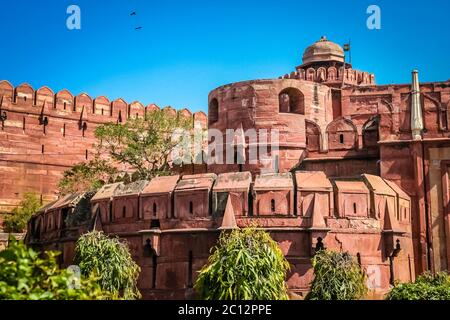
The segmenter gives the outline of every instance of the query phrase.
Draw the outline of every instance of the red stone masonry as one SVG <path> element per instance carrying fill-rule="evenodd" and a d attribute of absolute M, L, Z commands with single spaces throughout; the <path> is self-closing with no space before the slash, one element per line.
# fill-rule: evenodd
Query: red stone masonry
<path fill-rule="evenodd" d="M 61 264 L 65 266 L 72 264 L 74 243 L 80 234 L 95 227 L 111 235 L 117 235 L 127 240 L 133 256 L 142 268 L 138 285 L 145 298 L 156 299 L 188 298 L 197 273 L 206 262 L 210 252 L 223 228 L 243 227 L 252 225 L 267 229 L 279 245 L 293 268 L 287 277 L 287 283 L 291 291 L 300 294 L 306 293 L 312 278 L 310 259 L 320 244 L 330 249 L 348 251 L 359 258 L 363 267 L 376 272 L 378 276 L 369 278 L 376 283 L 371 287 L 372 293 L 383 294 L 394 280 L 411 281 L 415 276 L 411 231 L 410 200 L 399 187 L 391 188 L 389 182 L 379 177 L 366 175 L 347 179 L 328 179 L 323 172 L 297 172 L 295 180 L 290 173 L 258 176 L 252 186 L 250 172 L 237 173 L 189 175 L 182 178 L 178 176 L 156 178 L 149 182 L 141 181 L 125 186 L 118 184 L 104 186 L 91 199 L 90 215 L 78 226 L 63 224 L 64 218 L 81 215 L 83 208 L 78 202 L 81 198 L 79 194 L 70 195 L 43 209 L 30 221 L 27 242 L 41 249 L 54 249 L 64 252 Z M 401 247 L 401 253 L 390 262 L 389 258 L 396 247 L 398 240 Z M 247 214 L 242 214 L 248 200 L 254 209 Z M 222 199 L 220 195 L 226 193 L 228 197 L 209 208 L 209 202 Z M 234 216 L 225 218 L 225 212 Z M 298 202 L 294 210 L 294 198 Z"/>
<path fill-rule="evenodd" d="M 420 83 L 414 70 L 412 84 L 376 85 L 372 73 L 355 70 L 345 62 L 343 48 L 323 37 L 305 50 L 302 64 L 292 73 L 279 78 L 232 83 L 212 90 L 208 97 L 208 119 L 202 112 L 192 116 L 225 135 L 227 129 L 260 130 L 279 130 L 279 153 L 251 164 L 247 150 L 244 164 L 212 164 L 207 167 L 208 174 L 197 174 L 205 171 L 205 165 L 192 166 L 190 173 L 180 172 L 180 177 L 129 186 L 105 186 L 91 201 L 89 218 L 83 224 L 73 227 L 62 222 L 68 217 L 83 215 L 84 208 L 79 194 L 62 199 L 65 207 L 51 203 L 30 221 L 27 242 L 41 249 L 54 248 L 64 252 L 62 265 L 70 264 L 75 241 L 80 234 L 95 227 L 126 239 L 142 270 L 139 286 L 147 299 L 192 298 L 192 287 L 198 270 L 204 265 L 222 229 L 255 225 L 269 231 L 291 264 L 292 270 L 286 279 L 290 290 L 302 294 L 307 292 L 312 278 L 311 257 L 319 247 L 348 252 L 356 256 L 368 274 L 371 290 L 382 295 L 395 280 L 410 281 L 425 270 L 438 271 L 450 268 L 450 81 Z M 143 106 L 138 103 L 128 105 L 122 101 L 109 104 L 106 98 L 91 99 L 86 95 L 73 96 L 65 90 L 55 96 L 47 87 L 36 91 L 24 84 L 15 89 L 6 82 L 0 82 L 1 109 L 8 114 L 2 133 L 1 152 L 4 159 L 0 167 L 0 199 L 12 206 L 24 190 L 37 190 L 44 195 L 51 195 L 62 170 L 83 159 L 84 150 L 91 148 L 93 126 L 107 119 L 115 121 L 120 117 L 139 116 Z M 42 121 L 42 106 L 49 121 L 44 135 Z M 246 137 L 246 147 L 265 144 Z M 64 123 L 71 139 L 64 139 L 60 131 Z M 215 147 L 220 150 L 232 142 L 224 140 Z M 49 152 L 64 153 L 64 157 L 50 157 Z M 108 106 L 112 106 L 112 117 L 105 115 Z M 80 136 L 86 122 L 85 137 Z"/>
<path fill-rule="evenodd" d="M 57 186 L 63 172 L 76 164 L 90 159 L 95 151 L 93 146 L 96 141 L 94 134 L 95 129 L 98 125 L 109 122 L 124 122 L 131 117 L 144 117 L 145 113 L 160 107 L 152 103 L 146 107 L 140 102 L 127 103 L 122 99 L 111 101 L 103 96 L 94 99 L 84 93 L 75 96 L 65 89 L 55 94 L 51 89 L 45 87 L 35 90 L 28 84 L 23 84 L 15 88 L 7 81 L 0 81 L 0 110 L 7 118 L 0 123 L 0 211 L 9 211 L 16 206 L 26 192 L 35 192 L 42 197 L 44 203 L 58 198 Z M 207 120 L 206 115 L 202 112 L 192 113 L 186 109 L 179 112 L 187 117 L 191 117 L 205 128 Z M 176 113 L 174 109 L 166 107 L 167 112 Z"/>

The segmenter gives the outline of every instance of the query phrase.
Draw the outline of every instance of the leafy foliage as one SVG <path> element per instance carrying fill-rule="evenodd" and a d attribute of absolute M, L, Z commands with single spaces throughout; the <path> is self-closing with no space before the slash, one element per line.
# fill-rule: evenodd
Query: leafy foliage
<path fill-rule="evenodd" d="M 23 199 L 20 203 L 18 207 L 14 209 L 10 214 L 6 214 L 4 221 L 4 227 L 6 232 L 11 233 L 20 233 L 25 231 L 28 221 L 32 216 L 42 205 L 40 200 L 36 194 L 32 193 L 25 193 Z"/>
<path fill-rule="evenodd" d="M 288 300 L 287 289 L 285 281 L 286 272 L 291 268 L 277 244 L 267 232 L 253 228 L 245 229 L 222 233 L 219 239 L 218 245 L 214 248 L 207 265 L 203 267 L 195 284 L 195 288 L 201 299 L 209 300 Z"/>
<path fill-rule="evenodd" d="M 154 110 L 146 114 L 146 119 L 137 118 L 128 120 L 125 124 L 107 123 L 96 128 L 95 135 L 100 142 L 99 146 L 100 150 L 104 150 L 111 156 L 113 160 L 130 167 L 137 172 L 135 180 L 142 180 L 149 179 L 158 175 L 170 175 L 170 155 L 174 148 L 181 142 L 183 137 L 175 140 L 173 134 L 176 129 L 182 129 L 189 130 L 192 126 L 192 120 L 185 117 L 178 113 L 175 117 L 164 110 Z"/>
<path fill-rule="evenodd" d="M 363 298 L 367 294 L 366 279 L 365 274 L 355 259 L 348 253 L 342 253 L 325 250 L 319 250 L 312 259 L 312 265 L 314 269 L 314 273 L 315 277 L 311 286 L 311 290 L 306 299 L 313 300 L 355 300 Z"/>
<path fill-rule="evenodd" d="M 46 257 L 42 258 L 32 249 L 27 247 L 21 242 L 12 239 L 9 246 L 6 250 L 0 252 L 0 300 L 82 300 L 105 299 L 111 299 L 113 296 L 107 292 L 102 291 L 95 278 L 91 277 L 82 279 L 77 281 L 71 271 L 59 269 L 55 259 L 59 253 L 50 251 L 45 253 Z"/>
<path fill-rule="evenodd" d="M 390 291 L 386 297 L 389 300 L 450 300 L 450 275 L 445 272 L 441 272 L 434 275 L 431 273 L 426 273 L 418 277 L 414 283 L 397 283 L 394 288 Z"/>
<path fill-rule="evenodd" d="M 63 177 L 59 183 L 59 190 L 62 195 L 65 195 L 71 193 L 93 190 L 97 190 L 107 183 L 114 179 L 118 172 L 116 168 L 113 167 L 105 160 L 95 157 L 94 159 L 88 162 L 78 164 L 63 173 Z"/>
<path fill-rule="evenodd" d="M 139 290 L 137 288 L 137 281 L 140 271 L 140 269 L 131 256 L 129 249 L 126 243 L 122 242 L 117 238 L 109 238 L 103 232 L 95 231 L 82 235 L 77 242 L 75 252 L 75 262 L 80 268 L 83 275 L 98 277 L 100 285 L 103 289 L 113 293 L 117 296 L 121 295 L 126 299 L 136 299 L 141 297 Z"/>

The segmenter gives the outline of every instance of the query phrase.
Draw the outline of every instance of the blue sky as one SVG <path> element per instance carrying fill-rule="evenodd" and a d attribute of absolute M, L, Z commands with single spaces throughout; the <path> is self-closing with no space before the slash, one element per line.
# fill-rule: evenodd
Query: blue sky
<path fill-rule="evenodd" d="M 178 1 L 130 0 L 32 0 L 22 1 L 0 0 L 0 79 L 8 79 L 14 86 L 26 81 L 36 89 L 46 84 L 56 92 L 65 87 L 75 94 L 86 92 L 92 96 L 107 95 L 111 100 L 120 97 L 129 102 L 138 100 L 146 104 L 155 103 L 161 106 L 171 105 L 177 109 L 187 107 L 194 111 L 206 110 L 208 93 L 216 87 L 232 82 L 261 78 L 273 78 L 292 71 L 300 64 L 304 48 L 324 35 L 341 45 L 351 39 L 353 62 L 355 68 L 375 73 L 378 84 L 410 82 L 410 71 L 419 68 L 421 81 L 442 81 L 450 78 L 450 47 L 449 26 L 450 0 L 411 1 L 397 0 L 350 0 L 292 1 L 238 0 Z M 369 30 L 366 26 L 366 9 L 372 3 L 381 7 L 382 30 Z M 81 8 L 82 29 L 70 31 L 66 28 L 67 6 L 75 4 Z M 144 27 L 139 32 L 133 29 L 138 26 Z M 137 16 L 128 15 L 136 9 Z"/>

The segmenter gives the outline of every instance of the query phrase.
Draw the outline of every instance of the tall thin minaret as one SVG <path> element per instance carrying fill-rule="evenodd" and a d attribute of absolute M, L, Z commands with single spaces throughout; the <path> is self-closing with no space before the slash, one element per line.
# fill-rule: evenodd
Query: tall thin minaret
<path fill-rule="evenodd" d="M 420 87 L 418 75 L 418 71 L 414 70 L 412 73 L 412 77 L 411 108 L 411 124 L 412 136 L 413 140 L 422 140 L 422 130 L 424 129 L 422 108 L 421 104 Z"/>

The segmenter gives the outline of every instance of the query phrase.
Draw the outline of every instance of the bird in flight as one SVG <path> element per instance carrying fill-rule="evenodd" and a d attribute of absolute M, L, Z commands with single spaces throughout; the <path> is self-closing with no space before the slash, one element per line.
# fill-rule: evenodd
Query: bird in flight
<path fill-rule="evenodd" d="M 136 11 L 134 11 L 130 13 L 130 16 L 136 16 L 137 15 Z"/>
<path fill-rule="evenodd" d="M 135 30 L 140 30 L 144 27 L 136 27 Z"/>

